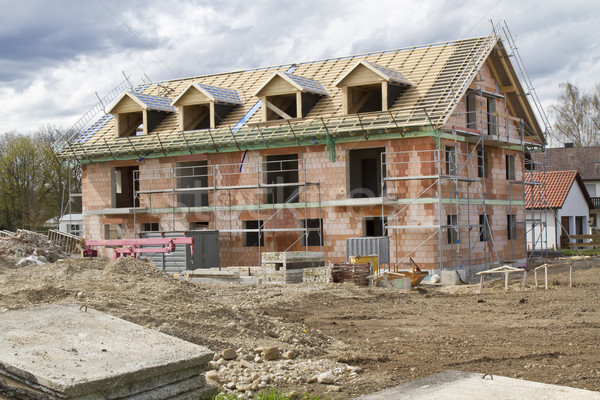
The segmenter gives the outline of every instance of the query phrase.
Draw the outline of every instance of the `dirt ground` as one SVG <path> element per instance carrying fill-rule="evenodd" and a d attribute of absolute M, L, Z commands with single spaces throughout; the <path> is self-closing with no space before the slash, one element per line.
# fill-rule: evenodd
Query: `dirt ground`
<path fill-rule="evenodd" d="M 574 287 L 568 287 L 568 270 L 550 275 L 550 290 L 533 286 L 533 273 L 529 274 L 525 291 L 521 293 L 519 279 L 514 279 L 506 293 L 502 282 L 487 283 L 482 294 L 477 294 L 477 286 L 465 286 L 442 289 L 419 289 L 404 291 L 391 289 L 358 287 L 348 284 L 294 285 L 193 284 L 169 276 L 159 271 L 151 264 L 128 259 L 118 261 L 70 259 L 51 264 L 13 269 L 0 266 L 0 314 L 9 310 L 56 303 L 81 303 L 107 313 L 219 351 L 229 347 L 277 346 L 283 350 L 294 349 L 302 360 L 328 359 L 365 369 L 359 378 L 342 381 L 342 392 L 330 394 L 330 398 L 343 399 L 373 392 L 417 378 L 451 369 L 505 376 L 600 391 L 600 259 L 589 259 L 590 269 L 581 268 L 580 260 L 574 273 Z M 323 384 L 296 384 L 285 387 L 299 391 L 324 392 Z"/>

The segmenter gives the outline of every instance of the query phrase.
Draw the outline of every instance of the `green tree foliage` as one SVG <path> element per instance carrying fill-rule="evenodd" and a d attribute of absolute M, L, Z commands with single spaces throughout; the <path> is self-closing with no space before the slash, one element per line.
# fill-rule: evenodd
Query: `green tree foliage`
<path fill-rule="evenodd" d="M 12 133 L 7 133 L 0 136 L 0 228 L 13 231 L 21 228 L 33 230 L 42 229 L 46 221 L 61 216 L 61 206 L 67 196 L 68 174 L 74 172 L 60 163 L 53 153 L 51 145 L 59 132 L 51 127 L 46 127 L 31 135 Z M 76 176 L 72 176 L 72 180 L 77 181 Z"/>
<path fill-rule="evenodd" d="M 551 135 L 554 139 L 561 143 L 572 143 L 577 147 L 585 146 L 600 145 L 600 84 L 597 84 L 593 90 L 589 93 L 582 90 L 571 83 L 560 83 L 561 92 L 558 98 L 558 103 L 551 106 L 551 111 L 555 120 L 554 131 Z"/>

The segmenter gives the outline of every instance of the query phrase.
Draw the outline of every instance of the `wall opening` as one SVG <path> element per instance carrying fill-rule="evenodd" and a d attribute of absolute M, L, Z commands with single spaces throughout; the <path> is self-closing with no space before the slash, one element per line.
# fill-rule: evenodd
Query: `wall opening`
<path fill-rule="evenodd" d="M 298 118 L 297 111 L 297 97 L 295 92 L 290 94 L 285 94 L 274 96 L 266 96 L 267 102 L 271 103 L 271 107 L 267 107 L 267 121 L 270 121 L 284 119 Z"/>
<path fill-rule="evenodd" d="M 264 167 L 266 171 L 265 178 L 267 185 L 274 185 L 265 189 L 266 194 L 265 199 L 265 204 L 290 203 L 295 203 L 299 201 L 299 195 L 298 186 L 293 184 L 299 183 L 299 173 L 298 169 L 299 165 L 298 158 L 298 154 L 288 154 L 284 155 L 273 155 L 265 157 Z"/>
<path fill-rule="evenodd" d="M 177 163 L 176 173 L 177 179 L 177 188 L 182 190 L 178 192 L 177 199 L 179 207 L 200 207 L 209 205 L 208 195 L 208 191 L 199 191 L 193 189 L 200 188 L 204 188 L 208 187 L 208 168 L 207 161 L 192 161 L 190 162 L 183 162 Z"/>
<path fill-rule="evenodd" d="M 362 236 L 367 237 L 376 237 L 387 236 L 387 229 L 384 229 L 384 225 L 388 218 L 376 217 L 367 217 L 362 219 L 362 223 L 363 227 L 362 232 L 363 232 Z"/>
<path fill-rule="evenodd" d="M 349 181 L 349 198 L 368 198 L 381 196 L 382 164 L 382 158 L 386 148 L 372 148 L 370 149 L 364 149 L 350 150 L 348 160 L 347 174 Z"/>
<path fill-rule="evenodd" d="M 262 225 L 262 221 L 258 220 L 251 220 L 249 221 L 243 221 L 243 229 L 250 230 L 254 231 L 250 231 L 244 232 L 244 245 L 247 247 L 257 247 L 260 245 L 262 248 L 264 245 L 264 236 L 258 231 L 261 223 Z"/>
<path fill-rule="evenodd" d="M 139 180 L 134 178 L 134 173 L 136 173 L 140 170 L 138 166 L 126 166 L 124 167 L 115 167 L 111 169 L 111 207 L 116 208 L 139 207 L 139 198 L 136 196 L 134 201 L 134 191 L 139 191 Z"/>
<path fill-rule="evenodd" d="M 310 229 L 307 236 L 303 236 L 301 243 L 302 246 L 323 246 L 323 219 L 307 219 L 303 221 L 303 228 L 307 229 L 306 228 Z"/>

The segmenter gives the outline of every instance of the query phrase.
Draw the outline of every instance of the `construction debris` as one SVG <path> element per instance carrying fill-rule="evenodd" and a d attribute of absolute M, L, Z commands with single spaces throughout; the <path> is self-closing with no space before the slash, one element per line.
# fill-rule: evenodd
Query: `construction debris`
<path fill-rule="evenodd" d="M 0 237 L 0 258 L 6 262 L 12 262 L 18 267 L 23 267 L 34 263 L 36 264 L 48 262 L 53 263 L 60 259 L 65 259 L 71 257 L 71 255 L 61 250 L 60 246 L 56 245 L 45 236 L 28 230 L 20 230 L 16 233 Z M 18 264 L 21 259 L 30 257 L 30 256 L 36 256 L 28 261 Z"/>
<path fill-rule="evenodd" d="M 19 399 L 90 399 L 94 398 L 113 399 L 135 398 L 140 399 L 196 399 L 211 398 L 216 391 L 214 387 L 206 386 L 203 374 L 213 354 L 209 349 L 140 326 L 89 308 L 82 308 L 77 305 L 57 305 L 5 312 L 0 321 L 0 394 Z"/>

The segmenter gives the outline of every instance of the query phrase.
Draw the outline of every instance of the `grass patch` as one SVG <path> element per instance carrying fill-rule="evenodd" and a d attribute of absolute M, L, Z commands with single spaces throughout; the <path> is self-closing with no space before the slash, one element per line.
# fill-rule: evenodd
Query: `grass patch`
<path fill-rule="evenodd" d="M 600 256 L 600 249 L 580 249 L 581 254 L 583 255 L 596 256 Z M 578 250 L 570 249 L 559 249 L 558 251 L 564 256 L 577 256 L 580 254 L 576 251 Z"/>

